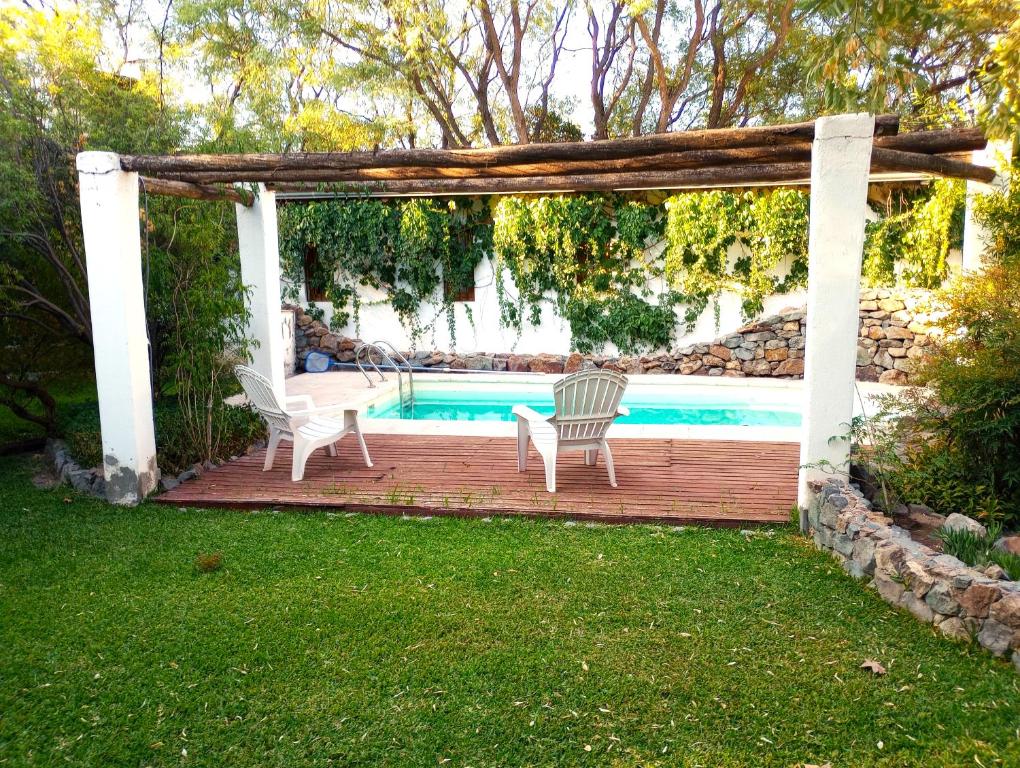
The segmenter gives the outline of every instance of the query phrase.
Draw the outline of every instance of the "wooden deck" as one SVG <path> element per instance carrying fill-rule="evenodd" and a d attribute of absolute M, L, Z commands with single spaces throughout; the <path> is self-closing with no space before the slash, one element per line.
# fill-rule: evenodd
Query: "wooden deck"
<path fill-rule="evenodd" d="M 318 507 L 394 514 L 483 516 L 498 515 L 558 517 L 616 523 L 696 524 L 734 526 L 787 522 L 797 491 L 798 445 L 791 443 L 633 439 L 611 440 L 619 486 L 611 488 L 601 459 L 596 467 L 584 466 L 582 452 L 559 457 L 557 494 L 546 493 L 541 460 L 532 448 L 527 473 L 516 472 L 516 440 L 503 437 L 427 437 L 375 434 L 366 436 L 375 466 L 364 467 L 354 439 L 342 439 L 336 459 L 320 450 L 309 460 L 303 482 L 291 483 L 289 443 L 281 446 L 273 470 L 262 472 L 264 453 L 243 457 L 186 482 L 157 498 L 159 502 L 180 506 L 283 507 Z"/>

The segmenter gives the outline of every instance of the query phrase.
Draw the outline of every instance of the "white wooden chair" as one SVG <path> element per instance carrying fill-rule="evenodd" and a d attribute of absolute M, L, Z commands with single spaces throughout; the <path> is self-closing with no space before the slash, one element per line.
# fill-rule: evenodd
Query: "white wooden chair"
<path fill-rule="evenodd" d="M 313 399 L 306 395 L 286 397 L 287 403 L 296 402 L 304 406 L 299 410 L 287 410 L 280 405 L 269 380 L 252 369 L 239 365 L 234 369 L 249 401 L 267 423 L 269 428 L 269 438 L 264 468 L 264 472 L 272 468 L 277 448 L 282 439 L 293 442 L 292 481 L 298 482 L 303 478 L 305 465 L 310 455 L 320 447 L 328 446 L 330 455 L 335 457 L 337 453 L 335 442 L 350 432 L 357 436 L 366 465 L 371 468 L 372 462 L 357 420 L 357 410 L 338 405 L 316 408 Z M 343 421 L 326 415 L 343 411 Z"/>
<path fill-rule="evenodd" d="M 595 466 L 599 451 L 603 453 L 611 486 L 617 487 L 613 458 L 606 439 L 607 430 L 619 416 L 629 415 L 629 410 L 620 404 L 628 379 L 620 374 L 605 370 L 590 370 L 568 375 L 554 385 L 555 413 L 551 416 L 543 416 L 528 406 L 518 405 L 513 408 L 518 427 L 518 468 L 520 472 L 526 471 L 529 440 L 533 443 L 544 460 L 547 490 L 551 493 L 556 491 L 556 458 L 560 452 L 585 450 L 585 464 Z"/>

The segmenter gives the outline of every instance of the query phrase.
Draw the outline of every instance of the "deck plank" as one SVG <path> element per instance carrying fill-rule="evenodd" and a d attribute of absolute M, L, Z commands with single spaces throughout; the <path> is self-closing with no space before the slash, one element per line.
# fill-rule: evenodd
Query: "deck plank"
<path fill-rule="evenodd" d="M 566 518 L 617 523 L 640 522 L 737 526 L 785 522 L 796 499 L 798 456 L 797 444 L 730 441 L 623 439 L 612 441 L 619 488 L 610 488 L 602 460 L 595 468 L 584 465 L 581 452 L 559 457 L 556 494 L 546 494 L 541 460 L 532 448 L 526 473 L 516 471 L 516 444 L 513 438 L 385 435 L 375 434 L 366 436 L 375 466 L 365 468 L 354 440 L 341 441 L 336 459 L 320 450 L 309 460 L 303 482 L 291 483 L 289 445 L 281 446 L 273 469 L 263 473 L 264 452 L 242 457 L 182 484 L 155 500 L 176 506 L 226 506 L 242 508 L 310 507 L 418 515 L 447 514 L 467 516 L 511 515 Z"/>

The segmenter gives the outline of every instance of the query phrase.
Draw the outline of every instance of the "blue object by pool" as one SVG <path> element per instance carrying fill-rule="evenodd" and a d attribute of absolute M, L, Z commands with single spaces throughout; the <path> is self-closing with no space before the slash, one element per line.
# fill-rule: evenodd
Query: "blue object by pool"
<path fill-rule="evenodd" d="M 630 416 L 618 418 L 617 424 L 697 425 L 799 426 L 802 421 L 794 402 L 750 402 L 737 390 L 712 394 L 681 392 L 665 394 L 640 392 L 640 388 L 632 387 L 622 401 L 631 411 Z M 363 415 L 368 418 L 485 421 L 513 421 L 512 406 L 519 404 L 527 405 L 543 413 L 553 414 L 554 409 L 551 385 L 547 394 L 531 390 L 508 390 L 485 384 L 467 384 L 459 386 L 440 386 L 416 387 L 413 414 L 406 407 L 402 415 L 397 396 L 369 407 Z"/>
<path fill-rule="evenodd" d="M 331 360 L 329 356 L 325 354 L 312 351 L 307 356 L 304 365 L 306 372 L 315 373 L 328 371 L 331 365 Z"/>

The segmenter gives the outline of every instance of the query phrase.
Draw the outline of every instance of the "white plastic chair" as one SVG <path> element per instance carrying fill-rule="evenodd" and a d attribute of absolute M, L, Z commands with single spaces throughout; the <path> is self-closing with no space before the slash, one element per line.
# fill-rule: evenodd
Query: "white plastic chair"
<path fill-rule="evenodd" d="M 603 453 L 611 486 L 617 487 L 613 458 L 605 435 L 618 416 L 629 415 L 629 409 L 620 405 L 628 378 L 615 372 L 604 370 L 590 370 L 568 375 L 554 385 L 555 414 L 546 417 L 525 405 L 514 406 L 512 413 L 517 417 L 518 433 L 518 472 L 526 471 L 529 438 L 544 460 L 547 491 L 553 493 L 556 489 L 556 457 L 561 452 L 585 450 L 585 464 L 595 466 L 599 451 Z"/>
<path fill-rule="evenodd" d="M 357 420 L 357 410 L 339 406 L 316 407 L 311 397 L 304 395 L 286 397 L 287 402 L 300 402 L 304 407 L 300 410 L 285 410 L 279 403 L 269 380 L 251 368 L 239 365 L 234 369 L 249 401 L 268 424 L 270 432 L 264 468 L 264 472 L 272 468 L 277 448 L 282 439 L 293 442 L 292 481 L 296 482 L 303 479 L 305 465 L 310 455 L 319 448 L 328 445 L 330 455 L 335 457 L 337 453 L 335 442 L 350 432 L 357 436 L 366 465 L 371 468 L 372 462 Z M 343 421 L 325 415 L 343 411 Z"/>

